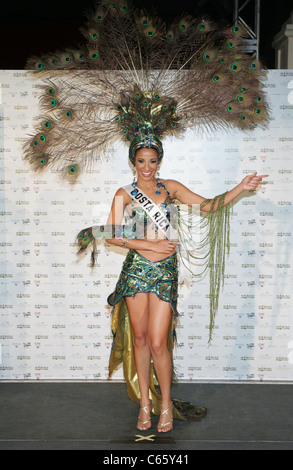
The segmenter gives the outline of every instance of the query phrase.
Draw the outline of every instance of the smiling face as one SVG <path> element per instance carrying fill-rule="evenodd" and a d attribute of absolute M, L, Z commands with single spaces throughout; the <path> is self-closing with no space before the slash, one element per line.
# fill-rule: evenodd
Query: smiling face
<path fill-rule="evenodd" d="M 138 179 L 142 179 L 144 181 L 150 181 L 154 178 L 156 173 L 158 169 L 158 155 L 155 149 L 151 148 L 142 148 L 137 151 L 135 157 L 135 166 L 137 173 Z"/>

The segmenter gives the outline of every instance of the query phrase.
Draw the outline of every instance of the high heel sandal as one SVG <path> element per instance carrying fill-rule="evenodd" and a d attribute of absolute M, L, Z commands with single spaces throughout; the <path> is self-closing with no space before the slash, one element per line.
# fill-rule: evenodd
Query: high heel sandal
<path fill-rule="evenodd" d="M 172 406 L 170 406 L 170 407 L 164 410 L 161 410 L 161 412 L 160 416 L 165 415 L 172 419 L 166 423 L 159 424 L 161 423 L 159 423 L 157 428 L 158 430 L 158 432 L 169 432 L 173 429 L 173 415 L 171 416 L 169 412 L 170 410 L 172 414 Z M 170 425 L 172 425 L 172 427 L 169 429 L 165 431 L 165 428 Z"/>
<path fill-rule="evenodd" d="M 142 431 L 144 431 L 148 430 L 151 426 L 151 416 L 150 418 L 151 410 L 151 403 L 149 403 L 149 404 L 143 407 L 140 407 L 140 411 L 138 419 L 137 428 L 138 429 Z M 140 416 L 142 411 L 146 414 L 150 415 L 149 416 L 149 418 L 147 420 L 143 421 L 141 420 Z M 149 423 L 149 426 L 146 425 Z"/>

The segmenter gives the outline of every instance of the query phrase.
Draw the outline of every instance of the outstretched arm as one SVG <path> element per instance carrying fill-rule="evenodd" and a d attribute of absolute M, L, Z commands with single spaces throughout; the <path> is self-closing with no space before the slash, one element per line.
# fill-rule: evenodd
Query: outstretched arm
<path fill-rule="evenodd" d="M 168 187 L 171 190 L 173 197 L 183 204 L 190 205 L 201 205 L 206 199 L 199 195 L 193 192 L 179 182 L 172 180 L 168 180 Z M 225 197 L 224 206 L 228 205 L 230 203 L 237 197 L 245 191 L 255 190 L 262 181 L 262 179 L 269 175 L 262 175 L 258 176 L 256 171 L 254 174 L 246 176 L 238 185 L 231 190 L 227 192 Z M 213 203 L 214 199 L 211 199 L 207 204 L 203 206 L 202 211 L 209 212 Z M 218 200 L 214 207 L 214 211 L 216 211 L 218 207 Z"/>

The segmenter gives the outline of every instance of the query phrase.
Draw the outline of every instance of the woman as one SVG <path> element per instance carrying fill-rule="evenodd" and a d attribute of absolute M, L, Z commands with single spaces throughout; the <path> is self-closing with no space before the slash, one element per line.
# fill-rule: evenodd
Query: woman
<path fill-rule="evenodd" d="M 158 293 L 157 287 L 147 285 L 142 288 L 138 281 L 138 290 L 134 291 L 121 289 L 122 282 L 120 277 L 115 291 L 108 299 L 109 304 L 116 306 L 122 295 L 125 299 L 133 333 L 135 362 L 139 386 L 140 402 L 140 409 L 137 426 L 138 430 L 147 431 L 151 426 L 151 406 L 149 397 L 150 381 L 150 367 L 152 358 L 161 393 L 161 411 L 158 426 L 158 432 L 169 432 L 173 427 L 173 409 L 170 392 L 172 379 L 172 359 L 168 342 L 172 317 L 176 314 L 176 302 L 173 294 L 169 300 Z M 175 180 L 157 181 L 156 176 L 160 156 L 157 147 L 139 147 L 135 152 L 134 161 L 135 169 L 137 173 L 137 186 L 145 195 L 149 197 L 159 206 L 169 200 L 177 200 L 181 203 L 189 205 L 200 205 L 206 200 Z M 132 259 L 140 257 L 151 266 L 157 266 L 161 262 L 173 262 L 176 257 L 176 247 L 179 242 L 166 239 L 163 232 L 157 229 L 155 223 L 150 222 L 148 229 L 147 237 L 140 239 L 114 238 L 106 240 L 111 244 L 128 248 L 130 254 L 121 276 L 129 277 L 133 268 Z M 136 206 L 129 193 L 124 188 L 120 188 L 115 195 L 108 223 L 110 225 L 121 225 L 125 208 Z M 225 194 L 224 205 L 229 204 L 244 191 L 255 189 L 265 176 L 259 176 L 255 173 L 245 178 L 238 186 Z M 176 277 L 172 281 L 171 291 L 177 290 L 177 272 L 176 265 L 172 267 Z M 213 204 L 213 199 L 203 206 L 204 212 L 209 212 Z M 213 211 L 217 210 L 218 201 L 213 205 Z M 164 189 L 158 191 L 158 186 Z"/>
<path fill-rule="evenodd" d="M 227 227 L 228 204 L 243 191 L 255 189 L 262 178 L 256 174 L 246 177 L 236 188 L 210 201 L 194 193 L 175 180 L 157 181 L 155 175 L 163 155 L 163 148 L 160 139 L 168 136 L 179 137 L 188 129 L 193 127 L 213 129 L 223 128 L 253 129 L 266 123 L 269 115 L 263 88 L 264 71 L 258 61 L 243 52 L 243 39 L 247 34 L 241 25 L 219 28 L 210 20 L 183 15 L 169 25 L 126 1 L 112 3 L 105 0 L 99 2 L 82 31 L 86 38 L 85 46 L 77 50 L 67 50 L 30 60 L 27 67 L 42 71 L 58 71 L 56 81 L 53 74 L 45 85 L 41 101 L 50 118 L 40 122 L 36 128 L 36 134 L 25 145 L 25 157 L 37 171 L 47 167 L 55 167 L 65 179 L 74 183 L 83 168 L 100 162 L 104 153 L 113 142 L 121 140 L 130 144 L 130 159 L 137 172 L 137 190 L 141 196 L 139 200 L 135 189 L 120 188 L 116 193 L 108 223 L 113 227 L 120 226 L 126 207 L 139 227 L 135 239 L 127 228 L 117 235 L 97 227 L 82 230 L 78 236 L 79 253 L 93 243 L 92 262 L 95 263 L 95 238 L 106 238 L 109 242 L 129 249 L 115 292 L 108 299 L 109 304 L 114 306 L 112 324 L 114 339 L 110 362 L 110 375 L 122 361 L 129 396 L 141 405 L 138 424 L 140 431 L 150 428 L 150 397 L 154 414 L 160 414 L 159 432 L 171 431 L 173 417 L 181 419 L 197 419 L 205 415 L 205 409 L 172 399 L 171 407 L 170 386 L 173 374 L 172 361 L 172 349 L 175 336 L 174 319 L 176 312 L 178 277 L 176 247 L 182 255 L 181 246 L 167 232 L 172 224 L 172 199 L 187 205 L 201 205 L 202 210 L 208 213 L 209 230 L 207 239 L 211 247 L 209 254 L 211 312 L 210 333 L 212 329 L 224 264 Z M 59 75 L 60 70 L 78 70 L 74 74 Z M 183 226 L 177 227 L 184 251 L 186 243 L 180 232 Z M 154 389 L 158 381 L 162 397 Z"/>

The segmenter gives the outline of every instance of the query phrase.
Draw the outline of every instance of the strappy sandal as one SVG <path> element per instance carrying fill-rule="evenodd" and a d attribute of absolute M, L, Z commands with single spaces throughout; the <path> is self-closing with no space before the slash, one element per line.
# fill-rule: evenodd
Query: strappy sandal
<path fill-rule="evenodd" d="M 161 415 L 159 416 L 166 415 L 170 418 L 172 419 L 166 423 L 158 424 L 158 432 L 170 432 L 173 428 L 173 416 L 170 416 L 169 410 L 172 414 L 172 407 L 170 407 L 164 410 L 161 410 Z M 172 425 L 171 429 L 165 430 L 166 427 L 170 425 Z"/>
<path fill-rule="evenodd" d="M 149 404 L 143 407 L 140 407 L 140 411 L 138 419 L 137 427 L 140 431 L 144 431 L 148 430 L 151 426 L 151 419 L 150 415 L 151 411 L 151 403 L 149 403 Z M 149 418 L 145 421 L 142 421 L 140 417 L 141 413 L 142 410 L 145 414 L 149 414 Z M 149 426 L 147 426 L 148 424 L 149 422 Z"/>

